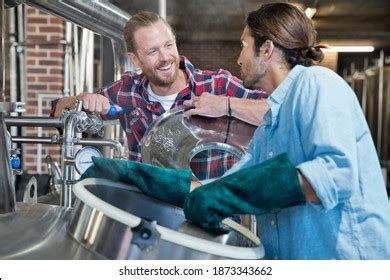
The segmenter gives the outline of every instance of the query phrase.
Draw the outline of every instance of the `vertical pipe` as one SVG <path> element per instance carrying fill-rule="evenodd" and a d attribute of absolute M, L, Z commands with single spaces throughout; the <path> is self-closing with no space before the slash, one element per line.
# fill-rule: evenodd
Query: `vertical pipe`
<path fill-rule="evenodd" d="M 383 48 L 380 52 L 380 57 L 378 62 L 379 70 L 379 75 L 378 96 L 378 113 L 377 134 L 377 151 L 379 159 L 382 159 L 381 154 L 382 146 L 381 148 L 382 142 L 382 130 L 383 110 L 383 93 L 384 86 L 383 88 L 384 78 L 384 51 Z"/>
<path fill-rule="evenodd" d="M 72 186 L 74 183 L 75 173 L 74 166 L 74 145 L 73 141 L 75 136 L 75 127 L 77 123 L 78 119 L 78 115 L 73 113 L 66 118 L 64 125 L 64 130 L 62 150 L 62 169 L 63 179 L 61 192 L 60 199 L 60 205 L 66 207 L 71 207 L 72 203 Z"/>
<path fill-rule="evenodd" d="M 4 1 L 2 0 L 0 2 L 0 32 L 1 36 L 0 41 L 0 66 L 1 70 L 0 77 L 0 102 L 5 102 L 4 87 L 4 37 L 3 39 L 4 31 L 4 5 Z"/>
<path fill-rule="evenodd" d="M 11 8 L 9 11 L 9 41 L 10 45 L 9 49 L 10 57 L 10 67 L 9 71 L 10 75 L 10 102 L 12 103 L 18 101 L 17 90 L 17 66 L 16 47 L 15 42 L 16 44 L 16 33 L 15 18 L 16 8 Z M 10 130 L 12 136 L 17 136 L 17 131 L 19 130 L 15 127 L 11 127 Z M 16 116 L 19 114 L 17 113 L 11 113 L 11 116 Z"/>
<path fill-rule="evenodd" d="M 78 78 L 79 78 L 79 83 L 80 89 L 79 87 L 80 92 L 86 91 L 85 90 L 85 81 L 86 63 L 87 47 L 89 30 L 85 29 L 83 29 L 82 32 L 81 46 L 80 63 L 80 68 L 79 77 L 75 77 Z"/>
<path fill-rule="evenodd" d="M 17 17 L 18 27 L 17 25 L 18 40 L 19 46 L 16 48 L 18 48 L 19 66 L 19 74 L 18 76 L 20 88 L 20 101 L 25 102 L 26 102 L 27 92 L 27 85 L 26 81 L 27 77 L 26 60 L 26 51 L 25 53 L 26 47 L 21 47 L 20 44 L 21 45 L 26 42 L 25 33 L 25 24 L 26 20 L 25 13 L 24 14 L 25 9 L 24 5 L 21 5 L 17 6 Z"/>
<path fill-rule="evenodd" d="M 86 91 L 92 93 L 94 89 L 93 83 L 94 85 L 94 33 L 90 31 L 89 30 L 88 35 L 87 51 L 86 68 Z"/>
<path fill-rule="evenodd" d="M 367 80 L 368 78 L 366 74 L 366 71 L 368 67 L 368 57 L 364 58 L 364 68 L 363 72 L 364 74 L 364 78 L 362 88 L 362 104 L 361 104 L 363 112 L 367 119 L 367 90 L 368 84 Z"/>
<path fill-rule="evenodd" d="M 62 150 L 62 160 L 63 158 L 62 167 L 63 181 L 62 185 L 62 189 L 60 197 L 60 206 L 71 207 L 72 205 L 72 187 L 74 183 L 75 178 L 74 157 L 74 142 L 76 134 L 76 126 L 79 120 L 79 114 L 82 110 L 83 106 L 81 101 L 77 101 L 75 107 L 75 111 L 70 114 L 64 121 L 64 130 Z"/>
<path fill-rule="evenodd" d="M 15 8 L 11 8 L 13 9 L 9 9 L 9 42 L 10 46 L 9 50 L 10 56 L 10 102 L 16 102 L 17 100 L 16 79 L 16 52 L 15 47 L 16 38 L 15 17 Z"/>
<path fill-rule="evenodd" d="M 75 23 L 73 26 L 73 41 L 74 57 L 73 61 L 74 69 L 74 76 L 75 86 L 75 95 L 78 95 L 80 92 L 80 85 L 79 70 L 80 66 L 79 59 L 79 47 L 78 32 L 79 28 Z"/>
<path fill-rule="evenodd" d="M 71 38 L 72 25 L 70 22 L 66 22 L 65 33 L 65 40 L 64 61 L 64 82 L 63 95 L 66 96 L 70 96 L 70 90 L 71 92 L 70 83 L 71 77 L 70 66 L 71 48 L 70 44 Z"/>
<path fill-rule="evenodd" d="M 162 18 L 166 19 L 166 0 L 159 0 L 158 4 L 159 10 L 159 14 Z"/>
<path fill-rule="evenodd" d="M 384 85 L 386 85 L 383 90 L 384 94 L 384 99 L 385 99 L 383 107 L 384 110 L 383 115 L 383 126 L 382 126 L 384 130 L 383 137 L 383 144 L 382 155 L 383 155 L 381 159 L 384 163 L 388 171 L 389 177 L 390 175 L 390 71 L 386 70 L 388 71 L 384 71 Z M 388 182 L 390 183 L 390 176 Z M 389 192 L 390 190 L 390 184 L 389 186 Z"/>
<path fill-rule="evenodd" d="M 353 61 L 350 66 L 351 71 L 350 80 L 350 85 L 353 90 L 356 91 L 355 86 L 355 81 L 353 76 L 354 76 L 356 70 L 355 68 L 355 64 Z"/>
<path fill-rule="evenodd" d="M 70 96 L 74 96 L 75 94 L 74 88 L 75 84 L 74 77 L 73 72 L 74 74 L 73 55 L 73 47 L 72 43 L 73 29 L 73 24 L 71 23 L 69 23 L 69 39 L 67 39 L 68 60 L 69 70 L 69 94 Z"/>

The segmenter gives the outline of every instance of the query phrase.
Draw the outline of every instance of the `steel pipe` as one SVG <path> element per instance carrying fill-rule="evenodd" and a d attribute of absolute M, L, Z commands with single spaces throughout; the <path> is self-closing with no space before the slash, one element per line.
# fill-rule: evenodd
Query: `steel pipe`
<path fill-rule="evenodd" d="M 74 144 L 83 146 L 87 145 L 98 146 L 107 146 L 111 148 L 115 151 L 114 157 L 119 158 L 123 158 L 123 146 L 119 141 L 110 139 L 74 139 Z M 60 137 L 12 137 L 12 141 L 15 143 L 41 144 L 62 144 L 63 142 Z"/>
<path fill-rule="evenodd" d="M 74 182 L 74 141 L 76 133 L 75 129 L 77 124 L 79 120 L 79 116 L 78 112 L 71 113 L 66 119 L 64 126 L 64 132 L 62 148 L 62 160 L 63 158 L 62 166 L 63 182 L 60 201 L 60 206 L 71 207 L 72 197 L 72 186 Z"/>
<path fill-rule="evenodd" d="M 4 118 L 5 122 L 7 126 L 36 127 L 55 127 L 59 128 L 64 126 L 63 121 L 61 118 L 44 117 L 28 117 L 18 116 L 16 117 L 10 116 Z"/>
<path fill-rule="evenodd" d="M 383 113 L 383 109 L 384 103 L 383 105 L 384 93 L 384 51 L 383 48 L 380 52 L 380 56 L 378 61 L 379 73 L 378 95 L 378 111 L 377 116 L 378 120 L 377 127 L 377 150 L 378 156 L 381 160 L 382 158 L 382 131 Z"/>

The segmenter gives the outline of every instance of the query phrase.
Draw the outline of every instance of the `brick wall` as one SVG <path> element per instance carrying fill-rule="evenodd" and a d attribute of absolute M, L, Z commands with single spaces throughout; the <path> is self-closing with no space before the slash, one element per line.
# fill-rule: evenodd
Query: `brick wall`
<path fill-rule="evenodd" d="M 26 37 L 27 45 L 25 49 L 27 69 L 27 75 L 26 80 L 27 84 L 26 103 L 26 116 L 49 116 L 50 112 L 50 101 L 62 94 L 63 82 L 64 46 L 57 41 L 64 39 L 64 22 L 58 18 L 47 14 L 34 8 L 26 6 Z M 45 162 L 45 158 L 49 153 L 55 161 L 59 161 L 61 150 L 59 145 L 47 145 L 23 144 L 23 169 L 30 173 L 45 173 L 47 169 Z M 53 128 L 24 128 L 24 136 L 36 136 L 40 134 L 43 137 L 49 137 L 58 134 L 57 129 Z M 41 149 L 42 156 L 38 157 Z"/>
<path fill-rule="evenodd" d="M 195 67 L 204 70 L 216 70 L 222 68 L 230 71 L 234 75 L 239 77 L 240 73 L 240 69 L 237 64 L 237 60 L 240 52 L 240 45 L 238 41 L 230 42 L 219 42 L 196 41 L 192 42 L 179 42 L 178 45 L 179 53 L 185 56 L 193 63 Z"/>

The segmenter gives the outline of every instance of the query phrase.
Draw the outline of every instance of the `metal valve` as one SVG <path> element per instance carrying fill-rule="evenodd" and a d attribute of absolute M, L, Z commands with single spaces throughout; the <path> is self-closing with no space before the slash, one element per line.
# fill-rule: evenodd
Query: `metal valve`
<path fill-rule="evenodd" d="M 78 100 L 75 107 L 74 114 L 77 114 L 78 118 L 77 124 L 76 126 L 76 130 L 78 133 L 85 132 L 89 133 L 96 134 L 99 136 L 103 136 L 103 121 L 100 115 L 98 115 L 94 113 L 87 113 L 83 111 L 82 112 L 82 108 L 83 102 L 80 100 Z"/>

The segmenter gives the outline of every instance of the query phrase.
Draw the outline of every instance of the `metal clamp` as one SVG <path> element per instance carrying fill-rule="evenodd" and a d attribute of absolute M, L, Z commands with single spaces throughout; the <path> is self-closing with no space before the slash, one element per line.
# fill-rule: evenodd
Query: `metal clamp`
<path fill-rule="evenodd" d="M 132 227 L 133 236 L 132 241 L 131 243 L 136 245 L 142 250 L 148 250 L 156 246 L 160 240 L 161 234 L 157 231 L 156 227 L 157 223 L 156 221 L 152 221 L 150 222 L 143 219 L 142 219 L 139 225 L 133 228 Z"/>
<path fill-rule="evenodd" d="M 12 112 L 22 113 L 26 111 L 26 103 L 24 102 L 15 102 L 13 103 L 12 104 Z"/>

